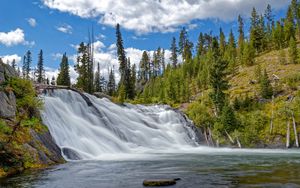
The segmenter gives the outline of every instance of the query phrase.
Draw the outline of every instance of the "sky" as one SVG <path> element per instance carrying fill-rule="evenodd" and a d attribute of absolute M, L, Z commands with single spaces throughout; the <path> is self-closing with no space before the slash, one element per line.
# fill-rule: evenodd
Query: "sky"
<path fill-rule="evenodd" d="M 211 32 L 218 36 L 220 26 L 227 36 L 231 29 L 237 34 L 237 17 L 240 13 L 245 20 L 247 26 L 249 23 L 249 16 L 253 7 L 256 7 L 259 13 L 263 13 L 267 4 L 271 4 L 277 19 L 285 16 L 286 10 L 291 0 L 1 0 L 0 23 L 0 56 L 5 62 L 11 62 L 14 58 L 19 66 L 22 67 L 22 58 L 28 49 L 32 52 L 33 66 L 36 66 L 38 54 L 42 48 L 44 55 L 44 63 L 47 77 L 51 78 L 53 75 L 57 75 L 60 61 L 63 53 L 67 53 L 69 58 L 71 78 L 74 84 L 77 75 L 73 68 L 76 60 L 76 46 L 81 42 L 88 42 L 88 31 L 94 28 L 95 42 L 95 62 L 100 63 L 101 71 L 102 75 L 107 76 L 108 69 L 112 67 L 116 70 L 116 80 L 119 78 L 115 44 L 116 39 L 115 34 L 115 26 L 118 22 L 120 25 L 127 57 L 130 57 L 132 63 L 138 63 L 144 50 L 149 51 L 150 54 L 159 47 L 166 49 L 166 60 L 170 54 L 169 50 L 172 37 L 178 38 L 181 28 L 186 27 L 191 41 L 196 42 L 200 32 Z M 245 31 L 247 36 L 248 29 L 245 27 Z"/>

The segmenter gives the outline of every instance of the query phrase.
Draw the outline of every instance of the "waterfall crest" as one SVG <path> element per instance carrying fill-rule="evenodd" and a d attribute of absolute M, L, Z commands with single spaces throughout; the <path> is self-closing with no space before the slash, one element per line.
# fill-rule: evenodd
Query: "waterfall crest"
<path fill-rule="evenodd" d="M 99 99 L 94 96 L 64 89 L 48 90 L 42 97 L 44 100 L 44 108 L 42 112 L 43 123 L 47 125 L 55 141 L 62 151 L 64 156 L 67 160 L 90 159 L 96 159 L 108 154 L 124 154 L 151 153 L 173 151 L 177 151 L 183 148 L 193 148 L 198 146 L 197 137 L 195 133 L 190 126 L 191 122 L 180 113 L 173 110 L 167 106 L 159 105 L 152 106 L 136 105 L 129 105 L 121 106 L 113 103 L 107 99 Z"/>

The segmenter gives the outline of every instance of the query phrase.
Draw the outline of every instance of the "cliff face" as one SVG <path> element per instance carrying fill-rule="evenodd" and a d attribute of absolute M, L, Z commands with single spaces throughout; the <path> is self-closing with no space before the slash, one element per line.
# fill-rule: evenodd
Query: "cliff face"
<path fill-rule="evenodd" d="M 38 114 L 33 118 L 25 114 L 31 114 L 26 112 L 26 108 L 22 108 L 17 105 L 19 99 L 13 89 L 7 84 L 12 77 L 17 77 L 16 71 L 10 66 L 0 62 L 0 177 L 6 176 L 20 172 L 28 168 L 40 168 L 64 162 L 60 149 L 55 143 L 46 127 L 42 124 Z"/>

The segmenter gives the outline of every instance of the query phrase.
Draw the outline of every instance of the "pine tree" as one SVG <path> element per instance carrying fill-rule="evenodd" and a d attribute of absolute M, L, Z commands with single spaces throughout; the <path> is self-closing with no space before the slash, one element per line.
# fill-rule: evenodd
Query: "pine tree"
<path fill-rule="evenodd" d="M 89 61 L 88 46 L 81 42 L 79 46 L 78 51 L 77 63 L 75 66 L 75 70 L 78 74 L 76 86 L 83 89 L 83 91 L 88 92 L 89 90 Z"/>
<path fill-rule="evenodd" d="M 161 57 L 161 61 L 162 73 L 166 72 L 165 71 L 166 66 L 165 63 L 165 49 L 163 49 L 162 52 Z"/>
<path fill-rule="evenodd" d="M 51 80 L 51 85 L 56 85 L 55 78 L 55 76 L 53 76 Z"/>
<path fill-rule="evenodd" d="M 115 95 L 116 86 L 115 82 L 115 78 L 113 69 L 112 68 L 109 74 L 109 79 L 107 85 L 107 89 L 108 95 L 113 96 Z"/>
<path fill-rule="evenodd" d="M 39 83 L 43 83 L 45 78 L 45 74 L 44 65 L 43 52 L 41 49 L 38 55 L 38 59 L 37 70 L 37 82 Z"/>
<path fill-rule="evenodd" d="M 149 77 L 149 63 L 150 61 L 147 51 L 144 51 L 142 55 L 142 58 L 139 65 L 139 80 L 143 81 L 147 81 Z"/>
<path fill-rule="evenodd" d="M 98 62 L 97 67 L 97 69 L 95 73 L 94 87 L 94 91 L 97 92 L 102 92 L 101 78 L 100 73 L 100 65 Z"/>
<path fill-rule="evenodd" d="M 265 11 L 265 15 L 267 26 L 267 33 L 268 37 L 271 37 L 272 31 L 272 25 L 274 22 L 274 17 L 272 13 L 272 8 L 270 4 L 268 4 L 266 9 Z"/>
<path fill-rule="evenodd" d="M 231 106 L 227 104 L 223 107 L 221 115 L 220 120 L 225 130 L 226 131 L 230 133 L 231 132 L 232 132 L 238 128 L 238 123 L 233 110 Z"/>
<path fill-rule="evenodd" d="M 297 25 L 296 26 L 297 28 L 298 38 L 300 38 L 300 2 L 297 0 L 292 0 L 291 3 L 291 8 Z"/>
<path fill-rule="evenodd" d="M 14 70 L 16 70 L 16 63 L 15 59 L 13 59 L 11 65 Z"/>
<path fill-rule="evenodd" d="M 254 7 L 251 14 L 250 37 L 250 42 L 252 46 L 253 46 L 256 51 L 257 52 L 261 52 L 263 49 L 264 30 L 263 26 L 264 22 L 263 21 L 263 17 L 258 15 L 256 10 Z"/>
<path fill-rule="evenodd" d="M 240 60 L 242 57 L 243 50 L 245 37 L 244 36 L 244 23 L 242 18 L 239 14 L 238 19 L 238 26 L 239 24 L 238 29 L 239 34 L 238 43 L 238 56 Z"/>
<path fill-rule="evenodd" d="M 253 45 L 252 47 L 252 43 L 245 43 L 244 46 L 243 52 L 242 61 L 244 65 L 250 66 L 254 64 L 255 51 Z"/>
<path fill-rule="evenodd" d="M 133 99 L 134 95 L 133 97 L 133 92 L 134 88 L 132 87 L 131 80 L 131 67 L 130 58 L 128 58 L 127 61 L 126 71 L 124 77 L 124 82 L 123 84 L 125 88 L 125 98 Z"/>
<path fill-rule="evenodd" d="M 127 66 L 126 60 L 125 49 L 124 51 L 123 41 L 120 29 L 120 25 L 118 24 L 117 23 L 116 30 L 116 36 L 117 40 L 116 44 L 117 48 L 117 53 L 119 64 L 119 71 L 121 76 L 120 83 L 122 84 L 124 81 L 125 74 Z"/>
<path fill-rule="evenodd" d="M 205 53 L 204 48 L 204 41 L 205 43 L 204 38 L 202 31 L 199 35 L 198 40 L 197 47 L 196 45 L 197 51 L 197 56 L 198 58 L 204 54 Z"/>
<path fill-rule="evenodd" d="M 126 93 L 124 84 L 121 84 L 119 88 L 118 96 L 118 100 L 120 103 L 124 103 L 124 102 L 126 98 Z"/>
<path fill-rule="evenodd" d="M 170 59 L 172 63 L 173 68 L 176 68 L 177 66 L 177 61 L 178 63 L 177 58 L 177 50 L 178 52 L 176 44 L 176 39 L 177 38 L 173 37 L 171 45 L 171 55 Z"/>
<path fill-rule="evenodd" d="M 294 17 L 293 12 L 291 6 L 289 6 L 287 13 L 287 14 L 284 24 L 284 28 L 285 38 L 286 44 L 290 44 L 289 43 L 292 37 L 293 38 L 295 39 L 295 28 Z"/>
<path fill-rule="evenodd" d="M 22 76 L 25 80 L 26 76 L 26 55 L 24 55 L 23 58 L 22 73 Z"/>
<path fill-rule="evenodd" d="M 22 67 L 23 76 L 25 79 L 29 79 L 30 78 L 31 64 L 32 62 L 31 53 L 29 49 L 26 53 L 25 57 L 24 55 L 23 64 L 23 69 Z"/>
<path fill-rule="evenodd" d="M 225 52 L 226 44 L 225 38 L 225 35 L 221 27 L 220 30 L 220 35 L 219 33 L 220 43 L 219 41 L 220 45 L 220 52 L 222 56 Z"/>
<path fill-rule="evenodd" d="M 179 45 L 178 51 L 180 55 L 181 53 L 183 60 L 185 55 L 184 53 L 184 49 L 186 45 L 187 40 L 188 36 L 187 38 L 187 32 L 185 28 L 186 27 L 183 27 L 180 33 L 178 47 Z"/>
<path fill-rule="evenodd" d="M 275 49 L 280 50 L 278 49 L 282 49 L 285 45 L 284 44 L 285 39 L 284 32 L 284 28 L 280 21 L 277 21 L 275 29 L 273 31 L 273 35 L 272 33 L 273 40 L 275 47 Z"/>
<path fill-rule="evenodd" d="M 266 69 L 265 69 L 260 80 L 260 92 L 262 97 L 266 99 L 270 99 L 272 97 L 273 93 L 273 89 L 270 82 Z"/>
<path fill-rule="evenodd" d="M 297 47 L 297 45 L 295 40 L 292 36 L 289 43 L 289 55 L 290 63 L 295 64 L 297 64 L 299 61 Z"/>
<path fill-rule="evenodd" d="M 226 97 L 224 91 L 228 89 L 229 86 L 226 78 L 227 74 L 227 68 L 228 62 L 223 60 L 222 59 L 220 55 L 218 43 L 216 38 L 213 39 L 212 48 L 212 60 L 210 68 L 210 85 L 212 89 L 212 91 L 210 94 L 210 96 L 215 106 L 216 112 L 218 114 L 220 114 L 225 103 Z"/>
<path fill-rule="evenodd" d="M 69 67 L 68 58 L 65 52 L 62 57 L 61 63 L 60 64 L 60 68 L 57 79 L 57 85 L 70 86 L 71 84 L 70 80 Z"/>
<path fill-rule="evenodd" d="M 136 84 L 136 79 L 137 81 L 136 76 L 136 66 L 134 63 L 131 69 L 131 87 L 132 89 L 129 97 L 130 99 L 134 99 L 134 98 L 136 94 L 135 88 Z"/>
<path fill-rule="evenodd" d="M 231 29 L 229 36 L 228 44 L 225 50 L 225 52 L 224 56 L 227 61 L 229 61 L 229 65 L 232 70 L 236 67 L 236 56 L 237 58 L 236 45 L 234 35 L 232 30 Z"/>

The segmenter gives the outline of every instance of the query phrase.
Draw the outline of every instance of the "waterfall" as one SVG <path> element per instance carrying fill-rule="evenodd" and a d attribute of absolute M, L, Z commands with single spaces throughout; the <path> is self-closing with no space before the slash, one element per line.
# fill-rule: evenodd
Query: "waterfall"
<path fill-rule="evenodd" d="M 82 160 L 96 159 L 109 154 L 119 155 L 124 154 L 150 153 L 174 151 L 178 151 L 184 148 L 193 148 L 198 146 L 197 137 L 192 128 L 191 123 L 183 114 L 176 111 L 167 106 L 161 105 L 148 106 L 127 104 L 123 105 L 118 105 L 105 98 L 100 99 L 88 94 L 64 89 L 48 90 L 42 97 L 44 101 L 44 108 L 42 111 L 42 118 L 43 122 L 48 128 L 55 141 L 62 151 L 64 157 L 68 160 L 73 160 L 84 159 Z"/>

